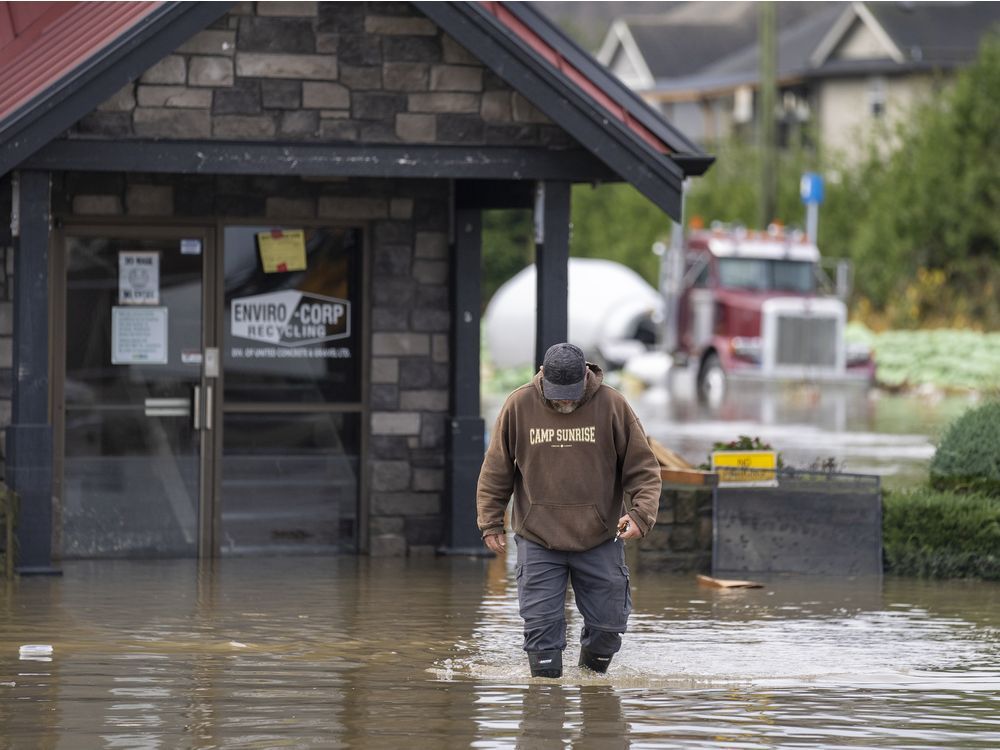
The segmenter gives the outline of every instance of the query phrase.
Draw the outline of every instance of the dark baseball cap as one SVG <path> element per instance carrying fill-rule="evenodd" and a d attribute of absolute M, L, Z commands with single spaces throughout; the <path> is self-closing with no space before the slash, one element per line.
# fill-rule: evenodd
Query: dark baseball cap
<path fill-rule="evenodd" d="M 543 374 L 542 385 L 544 397 L 549 400 L 580 400 L 584 394 L 586 383 L 586 361 L 582 350 L 577 346 L 567 343 L 560 343 L 552 346 L 547 350 L 543 362 Z"/>

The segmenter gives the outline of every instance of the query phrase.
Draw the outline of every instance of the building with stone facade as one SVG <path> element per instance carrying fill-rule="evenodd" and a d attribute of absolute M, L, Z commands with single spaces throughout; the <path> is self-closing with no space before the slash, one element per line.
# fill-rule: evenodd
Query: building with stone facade
<path fill-rule="evenodd" d="M 0 210 L 11 218 L 0 232 L 4 279 L 0 326 L 4 480 L 20 495 L 19 558 L 23 572 L 44 571 L 63 558 L 353 552 L 377 555 L 423 554 L 479 546 L 474 520 L 475 480 L 483 452 L 484 426 L 479 414 L 479 283 L 482 210 L 517 206 L 534 210 L 539 271 L 536 352 L 565 337 L 570 190 L 572 184 L 628 180 L 672 217 L 679 217 L 682 180 L 709 167 L 709 158 L 530 7 L 520 3 L 248 2 L 240 3 L 0 3 Z"/>

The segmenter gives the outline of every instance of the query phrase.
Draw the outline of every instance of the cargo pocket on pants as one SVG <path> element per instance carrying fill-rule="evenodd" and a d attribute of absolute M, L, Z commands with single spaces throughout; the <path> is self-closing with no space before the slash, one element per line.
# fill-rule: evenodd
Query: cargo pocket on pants
<path fill-rule="evenodd" d="M 618 566 L 623 577 L 624 595 L 623 599 L 622 620 L 624 626 L 632 610 L 632 604 L 630 588 L 630 581 L 629 570 L 627 566 L 623 564 Z"/>

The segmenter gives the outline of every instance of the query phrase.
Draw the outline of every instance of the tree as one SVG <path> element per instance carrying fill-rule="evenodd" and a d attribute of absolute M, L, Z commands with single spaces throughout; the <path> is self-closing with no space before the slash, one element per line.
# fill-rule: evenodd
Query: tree
<path fill-rule="evenodd" d="M 571 208 L 572 226 L 570 245 L 571 255 L 576 257 L 599 258 L 614 260 L 636 271 L 654 286 L 658 284 L 659 258 L 651 252 L 654 242 L 669 237 L 671 224 L 669 216 L 629 184 L 620 183 L 597 186 L 578 185 L 573 187 Z"/>
<path fill-rule="evenodd" d="M 912 308 L 909 321 L 918 325 L 928 315 L 945 313 L 944 306 L 964 306 L 963 317 L 1000 323 L 995 290 L 1000 279 L 995 263 L 1000 253 L 1000 91 L 1000 37 L 994 34 L 985 38 L 976 63 L 959 73 L 953 85 L 919 108 L 891 138 L 900 145 L 887 156 L 874 147 L 858 167 L 845 168 L 842 184 L 832 186 L 820 232 L 824 247 L 854 258 L 856 288 L 877 309 L 892 311 L 904 302 Z M 947 294 L 933 292 L 935 299 L 920 299 L 913 284 L 920 270 L 945 272 Z"/>
<path fill-rule="evenodd" d="M 483 212 L 482 299 L 483 311 L 498 288 L 522 269 L 534 262 L 534 251 L 531 212 L 527 210 L 496 210 Z"/>

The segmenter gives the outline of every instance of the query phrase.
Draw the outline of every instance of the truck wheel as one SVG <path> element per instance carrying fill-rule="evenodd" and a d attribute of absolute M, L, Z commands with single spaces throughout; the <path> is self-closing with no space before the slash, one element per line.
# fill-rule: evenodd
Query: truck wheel
<path fill-rule="evenodd" d="M 726 375 L 718 355 L 713 353 L 707 356 L 702 365 L 698 378 L 698 393 L 701 400 L 711 406 L 717 406 L 721 403 L 726 387 Z"/>

